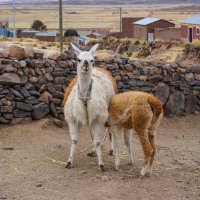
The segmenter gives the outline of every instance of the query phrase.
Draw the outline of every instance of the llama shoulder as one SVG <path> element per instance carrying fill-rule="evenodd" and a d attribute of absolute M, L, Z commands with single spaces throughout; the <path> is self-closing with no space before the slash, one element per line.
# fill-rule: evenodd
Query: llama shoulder
<path fill-rule="evenodd" d="M 99 67 L 95 67 L 94 72 L 94 74 L 98 74 L 99 73 L 105 76 L 110 80 L 112 81 L 112 84 L 114 88 L 116 94 L 118 91 L 118 89 L 116 81 L 113 77 L 111 73 L 112 72 L 110 72 L 105 69 Z"/>
<path fill-rule="evenodd" d="M 71 92 L 73 88 L 76 84 L 78 80 L 76 76 L 74 79 L 72 79 L 65 92 L 64 97 L 63 104 L 65 104 L 66 103 Z"/>

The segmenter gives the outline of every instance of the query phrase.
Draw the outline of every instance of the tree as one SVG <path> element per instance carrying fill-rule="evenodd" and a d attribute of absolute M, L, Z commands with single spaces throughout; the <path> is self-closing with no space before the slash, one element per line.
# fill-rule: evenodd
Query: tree
<path fill-rule="evenodd" d="M 78 32 L 74 29 L 67 29 L 64 34 L 64 37 L 74 36 L 78 36 Z"/>
<path fill-rule="evenodd" d="M 47 26 L 41 21 L 39 20 L 35 20 L 31 26 L 32 29 L 38 31 L 46 31 L 47 30 Z"/>

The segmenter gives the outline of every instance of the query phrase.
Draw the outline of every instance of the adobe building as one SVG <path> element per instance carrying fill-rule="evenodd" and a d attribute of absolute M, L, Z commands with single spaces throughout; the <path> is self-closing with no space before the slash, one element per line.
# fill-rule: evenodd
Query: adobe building
<path fill-rule="evenodd" d="M 49 33 L 39 32 L 35 34 L 37 40 L 38 39 L 39 41 L 50 42 L 58 42 L 59 40 L 59 35 L 56 33 Z"/>
<path fill-rule="evenodd" d="M 136 38 L 142 40 L 149 40 L 153 41 L 155 38 L 154 32 L 155 28 L 166 28 L 175 27 L 175 24 L 165 20 L 156 18 L 147 17 L 147 18 L 142 19 L 133 23 L 134 29 L 134 38 Z M 151 39 L 148 38 L 150 37 Z"/>
<path fill-rule="evenodd" d="M 182 21 L 181 24 L 181 36 L 183 40 L 187 42 L 192 43 L 193 41 L 200 40 L 200 14 L 197 14 L 189 18 Z"/>
<path fill-rule="evenodd" d="M 160 40 L 169 42 L 173 40 L 181 40 L 181 27 L 171 27 L 167 28 L 155 28 L 154 31 L 154 39 L 156 40 Z"/>
<path fill-rule="evenodd" d="M 36 33 L 40 32 L 39 31 L 29 30 L 25 30 L 21 32 L 20 35 L 21 38 L 27 38 L 36 39 Z"/>
<path fill-rule="evenodd" d="M 134 28 L 133 23 L 137 21 L 142 19 L 143 18 L 138 18 L 128 17 L 126 18 L 122 18 L 122 37 L 124 38 L 128 37 L 126 38 L 134 38 Z"/>

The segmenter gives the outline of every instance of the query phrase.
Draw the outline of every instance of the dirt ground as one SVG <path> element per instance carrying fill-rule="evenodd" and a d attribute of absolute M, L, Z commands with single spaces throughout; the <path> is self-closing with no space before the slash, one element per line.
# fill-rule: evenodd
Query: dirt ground
<path fill-rule="evenodd" d="M 128 167 L 126 159 L 126 153 L 123 145 L 121 153 L 121 169 L 117 172 L 113 170 L 114 158 L 107 155 L 108 144 L 107 139 L 103 150 L 104 160 L 108 171 L 103 173 L 98 171 L 96 158 L 88 158 L 85 152 L 77 156 L 75 160 L 75 167 L 69 170 L 64 167 L 69 154 L 70 143 L 70 137 L 67 127 L 63 128 L 59 128 L 52 123 L 50 119 L 44 119 L 40 121 L 12 126 L 0 126 L 1 130 L 0 135 L 0 199 L 35 200 L 55 200 L 59 199 L 82 200 L 107 200 L 109 199 L 116 200 L 120 199 L 125 200 L 133 199 L 142 200 L 180 200 L 188 199 L 195 200 L 200 199 L 200 115 L 177 118 L 164 119 L 159 130 L 157 145 L 158 151 L 154 166 L 153 176 L 140 179 L 135 176 L 141 170 L 143 156 L 140 146 L 136 137 L 133 137 L 134 165 Z M 91 146 L 91 139 L 87 128 L 81 129 L 78 152 L 90 146 Z"/>

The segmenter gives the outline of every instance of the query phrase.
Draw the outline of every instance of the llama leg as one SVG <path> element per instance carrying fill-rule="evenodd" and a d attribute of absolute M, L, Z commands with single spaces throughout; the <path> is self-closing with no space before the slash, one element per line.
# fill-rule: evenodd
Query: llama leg
<path fill-rule="evenodd" d="M 70 152 L 70 154 L 67 165 L 66 164 L 66 168 L 70 169 L 70 168 L 74 167 L 73 166 L 74 157 L 75 153 L 78 140 L 78 124 L 73 123 L 69 123 L 69 129 L 72 142 Z"/>
<path fill-rule="evenodd" d="M 94 148 L 95 148 L 98 160 L 99 167 L 101 171 L 105 171 L 104 168 L 104 164 L 102 158 L 101 145 L 101 141 L 103 137 L 104 136 L 102 136 L 105 131 L 105 129 L 103 125 L 96 123 L 95 122 L 92 126 L 93 138 Z"/>
<path fill-rule="evenodd" d="M 149 139 L 148 141 L 146 134 L 145 136 L 145 132 L 141 133 L 139 133 L 139 139 L 143 150 L 144 156 L 144 164 L 141 171 L 141 175 L 144 176 L 147 172 L 147 171 L 149 164 L 151 156 L 153 151 L 149 142 Z"/>
<path fill-rule="evenodd" d="M 153 150 L 153 151 L 150 158 L 149 165 L 148 170 L 147 168 L 147 172 L 150 176 L 152 173 L 152 167 L 154 159 L 156 152 L 156 146 L 155 141 L 156 137 L 155 139 L 156 135 L 155 132 L 152 132 L 151 129 L 148 133 L 148 138 L 151 146 Z"/>
<path fill-rule="evenodd" d="M 125 129 L 124 132 L 124 138 L 125 144 L 127 148 L 128 156 L 128 164 L 131 165 L 133 164 L 132 151 L 132 130 Z"/>
<path fill-rule="evenodd" d="M 120 132 L 122 132 L 122 129 L 121 131 L 119 130 L 117 128 L 113 128 L 112 132 L 113 138 L 114 149 L 115 161 L 115 170 L 118 170 L 120 165 L 120 140 L 119 138 Z"/>
<path fill-rule="evenodd" d="M 113 156 L 113 147 L 112 134 L 110 131 L 110 128 L 108 128 L 109 140 L 109 155 L 112 156 Z"/>

